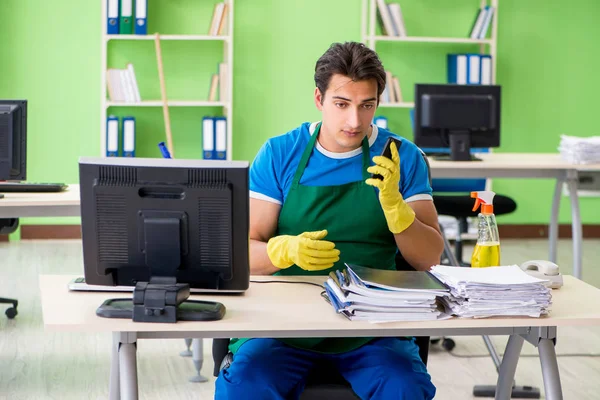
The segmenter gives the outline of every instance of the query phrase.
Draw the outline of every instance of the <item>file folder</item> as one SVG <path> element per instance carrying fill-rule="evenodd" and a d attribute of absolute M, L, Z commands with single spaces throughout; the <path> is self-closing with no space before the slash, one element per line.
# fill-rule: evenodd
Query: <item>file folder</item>
<path fill-rule="evenodd" d="M 147 35 L 147 0 L 136 0 L 135 7 L 135 26 L 134 33 L 138 35 Z"/>
<path fill-rule="evenodd" d="M 211 117 L 203 117 L 203 159 L 216 159 L 215 150 L 215 138 L 214 119 Z"/>
<path fill-rule="evenodd" d="M 135 157 L 135 137 L 136 123 L 134 117 L 123 117 L 123 157 Z"/>
<path fill-rule="evenodd" d="M 467 56 L 460 54 L 449 54 L 447 58 L 448 83 L 461 84 L 467 84 L 468 73 L 468 69 Z"/>
<path fill-rule="evenodd" d="M 481 73 L 481 84 L 484 85 L 491 85 L 492 83 L 492 67 L 491 56 L 489 55 L 482 55 L 481 58 L 481 67 L 480 65 Z"/>
<path fill-rule="evenodd" d="M 119 34 L 132 34 L 133 30 L 132 29 L 133 7 L 133 0 L 120 0 L 121 4 L 120 10 L 119 25 Z"/>
<path fill-rule="evenodd" d="M 106 134 L 106 157 L 118 157 L 119 130 L 119 121 L 118 117 L 112 115 L 107 117 Z"/>
<path fill-rule="evenodd" d="M 387 129 L 388 127 L 388 121 L 386 117 L 382 116 L 379 116 L 374 118 L 374 124 L 378 127 L 383 129 Z"/>
<path fill-rule="evenodd" d="M 479 54 L 467 54 L 468 64 L 468 84 L 481 84 L 480 63 L 481 63 Z"/>
<path fill-rule="evenodd" d="M 108 0 L 107 5 L 107 34 L 119 34 L 119 0 Z"/>
<path fill-rule="evenodd" d="M 227 121 L 225 117 L 214 117 L 215 133 L 215 145 L 216 159 L 221 160 L 226 160 L 227 152 Z"/>

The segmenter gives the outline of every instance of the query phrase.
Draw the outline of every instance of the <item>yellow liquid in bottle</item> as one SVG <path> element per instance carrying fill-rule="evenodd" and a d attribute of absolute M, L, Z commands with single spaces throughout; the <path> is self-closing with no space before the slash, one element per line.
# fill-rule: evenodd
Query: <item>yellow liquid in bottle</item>
<path fill-rule="evenodd" d="M 500 265 L 500 246 L 499 242 L 486 242 L 476 244 L 473 253 L 471 261 L 471 267 L 476 268 L 480 268 Z"/>

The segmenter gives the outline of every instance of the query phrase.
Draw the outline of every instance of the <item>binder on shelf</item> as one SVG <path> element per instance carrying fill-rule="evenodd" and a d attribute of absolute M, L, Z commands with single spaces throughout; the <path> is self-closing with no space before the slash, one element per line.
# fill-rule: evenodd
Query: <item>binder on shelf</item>
<path fill-rule="evenodd" d="M 480 65 L 481 77 L 481 85 L 492 85 L 492 61 L 490 55 L 481 55 L 480 57 L 481 61 Z"/>
<path fill-rule="evenodd" d="M 489 6 L 485 6 L 485 7 L 479 9 L 479 11 L 476 19 L 472 27 L 471 33 L 470 34 L 470 38 L 473 39 L 478 39 L 480 35 L 481 30 L 486 17 Z"/>
<path fill-rule="evenodd" d="M 468 78 L 468 68 L 467 55 L 459 54 L 449 54 L 447 57 L 447 68 L 448 78 L 447 76 L 448 83 L 459 84 L 467 84 Z"/>
<path fill-rule="evenodd" d="M 135 157 L 135 139 L 136 123 L 134 117 L 123 117 L 123 146 L 122 144 L 123 151 L 123 157 Z"/>
<path fill-rule="evenodd" d="M 134 33 L 138 35 L 147 35 L 147 0 L 135 0 L 135 24 Z"/>
<path fill-rule="evenodd" d="M 111 115 L 107 117 L 106 132 L 106 157 L 118 157 L 119 132 L 119 119 L 115 116 Z"/>
<path fill-rule="evenodd" d="M 209 30 L 209 35 L 214 36 L 218 35 L 220 26 L 223 16 L 225 9 L 225 2 L 220 2 L 215 4 L 215 8 L 214 9 L 210 27 Z"/>
<path fill-rule="evenodd" d="M 485 15 L 480 32 L 479 31 L 478 38 L 481 39 L 485 39 L 494 13 L 495 8 L 490 6 L 486 7 Z"/>
<path fill-rule="evenodd" d="M 203 159 L 216 159 L 215 148 L 215 125 L 213 117 L 204 117 L 203 120 L 202 130 L 203 138 Z"/>
<path fill-rule="evenodd" d="M 386 117 L 382 116 L 378 116 L 374 118 L 374 124 L 378 127 L 384 129 L 388 129 L 388 121 Z"/>
<path fill-rule="evenodd" d="M 127 63 L 127 68 L 131 82 L 134 96 L 134 101 L 137 102 L 141 102 L 141 98 L 137 81 L 133 64 L 129 63 L 128 65 Z"/>
<path fill-rule="evenodd" d="M 396 31 L 397 35 L 401 37 L 406 37 L 407 35 L 406 29 L 402 13 L 400 3 L 389 3 L 388 6 L 390 15 Z"/>
<path fill-rule="evenodd" d="M 119 34 L 119 0 L 108 0 L 107 9 L 107 34 Z"/>
<path fill-rule="evenodd" d="M 217 95 L 217 90 L 218 86 L 219 76 L 218 74 L 213 74 L 211 78 L 210 90 L 209 91 L 208 101 L 216 101 Z"/>
<path fill-rule="evenodd" d="M 133 32 L 132 26 L 133 10 L 133 0 L 120 0 L 121 5 L 120 9 L 119 26 L 119 34 L 132 34 Z"/>
<path fill-rule="evenodd" d="M 480 67 L 481 62 L 479 54 L 467 54 L 468 64 L 468 84 L 481 84 Z"/>
<path fill-rule="evenodd" d="M 381 21 L 384 34 L 388 36 L 399 36 L 399 35 L 395 28 L 394 23 L 390 14 L 390 11 L 385 1 L 386 0 L 376 0 L 377 4 L 378 11 L 379 11 L 378 15 Z"/>
<path fill-rule="evenodd" d="M 226 160 L 227 156 L 227 121 L 225 117 L 214 117 L 215 141 L 215 151 L 217 160 Z"/>

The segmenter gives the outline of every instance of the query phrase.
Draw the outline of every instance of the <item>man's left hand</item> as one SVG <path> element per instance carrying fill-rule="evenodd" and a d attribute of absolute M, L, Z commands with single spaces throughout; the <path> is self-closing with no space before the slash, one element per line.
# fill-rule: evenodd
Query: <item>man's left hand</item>
<path fill-rule="evenodd" d="M 383 179 L 370 178 L 366 180 L 366 184 L 373 186 L 379 189 L 379 199 L 390 231 L 395 234 L 401 233 L 409 227 L 415 220 L 415 213 L 411 207 L 406 204 L 399 190 L 400 174 L 400 157 L 395 143 L 391 143 L 390 147 L 392 159 L 382 156 L 377 156 L 373 157 L 374 166 L 369 167 L 367 171 L 372 174 L 377 174 L 382 175 Z"/>

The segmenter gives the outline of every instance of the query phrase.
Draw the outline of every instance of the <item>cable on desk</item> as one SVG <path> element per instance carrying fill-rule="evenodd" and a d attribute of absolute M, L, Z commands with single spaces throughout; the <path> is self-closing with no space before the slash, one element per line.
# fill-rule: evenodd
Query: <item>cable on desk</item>
<path fill-rule="evenodd" d="M 303 281 L 288 281 L 272 280 L 264 281 L 250 280 L 251 283 L 278 283 L 299 284 L 304 284 L 316 286 L 322 289 L 324 288 L 324 286 L 313 282 Z"/>

